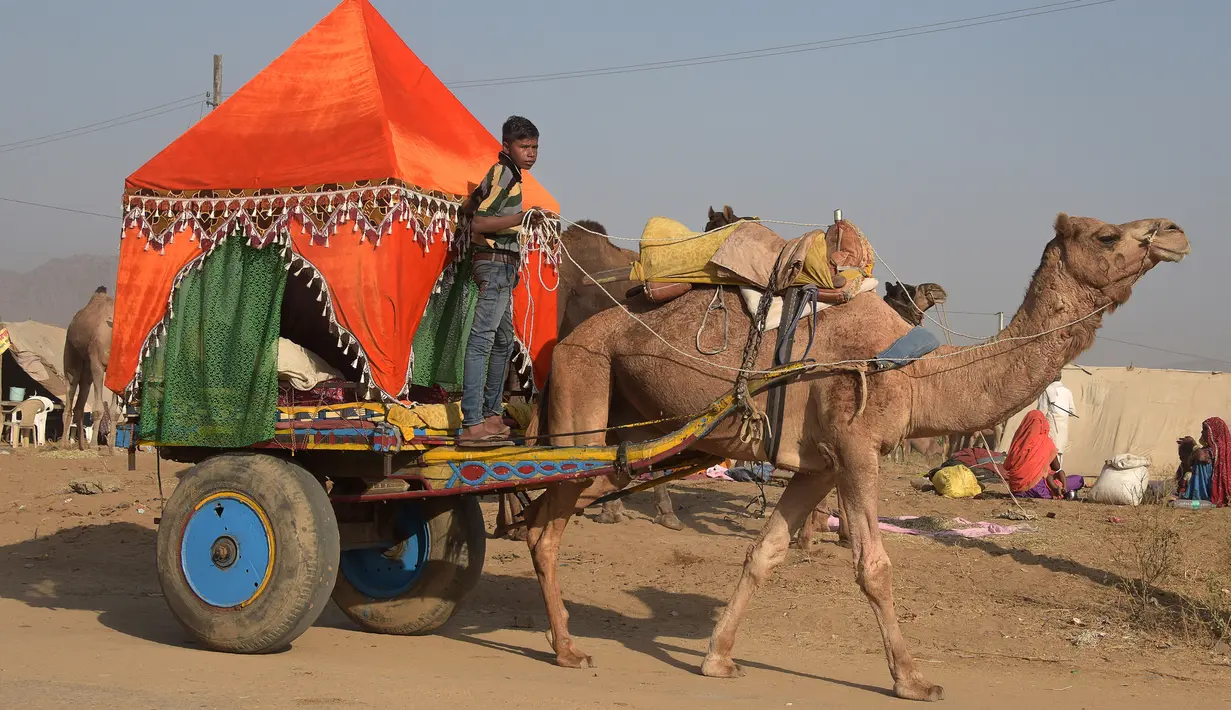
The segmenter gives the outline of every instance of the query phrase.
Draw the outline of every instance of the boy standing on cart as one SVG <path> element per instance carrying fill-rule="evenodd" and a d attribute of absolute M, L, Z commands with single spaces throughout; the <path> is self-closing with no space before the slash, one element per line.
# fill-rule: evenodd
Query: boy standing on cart
<path fill-rule="evenodd" d="M 520 264 L 520 231 L 525 215 L 522 205 L 522 171 L 530 169 L 537 160 L 539 132 L 532 122 L 520 116 L 511 116 L 502 126 L 502 151 L 471 197 L 478 202 L 471 224 L 473 278 L 479 290 L 473 322 L 465 350 L 462 400 L 463 428 L 458 444 L 465 446 L 489 446 L 503 444 L 512 432 L 503 422 L 503 396 L 505 379 L 514 341 L 512 314 L 512 291 L 517 282 Z"/>

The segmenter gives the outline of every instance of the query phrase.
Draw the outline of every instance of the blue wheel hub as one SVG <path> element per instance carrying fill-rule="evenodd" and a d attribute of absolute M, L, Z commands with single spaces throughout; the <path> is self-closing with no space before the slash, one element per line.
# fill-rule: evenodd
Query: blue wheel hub
<path fill-rule="evenodd" d="M 181 544 L 181 567 L 188 585 L 203 602 L 218 608 L 234 608 L 248 605 L 267 589 L 274 562 L 274 538 L 268 518 L 260 506 L 247 497 L 237 493 L 222 493 L 209 496 L 198 504 L 186 523 Z"/>
<path fill-rule="evenodd" d="M 342 553 L 339 570 L 358 591 L 374 599 L 393 599 L 407 591 L 415 582 L 421 573 L 430 548 L 430 537 L 427 521 L 423 516 L 420 505 L 413 503 L 401 504 L 394 522 L 394 542 L 375 547 L 347 550 Z"/>

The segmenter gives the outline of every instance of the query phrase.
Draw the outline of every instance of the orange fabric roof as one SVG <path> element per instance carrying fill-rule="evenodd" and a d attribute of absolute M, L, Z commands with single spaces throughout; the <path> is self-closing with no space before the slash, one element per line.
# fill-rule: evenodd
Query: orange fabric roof
<path fill-rule="evenodd" d="M 433 287 L 453 255 L 441 244 L 454 230 L 458 203 L 496 160 L 500 144 L 441 83 L 366 0 L 345 0 L 242 88 L 126 179 L 126 216 L 117 287 L 117 318 L 106 385 L 118 393 L 134 383 L 143 357 L 165 329 L 175 282 L 212 244 L 223 238 L 247 238 L 257 248 L 286 248 L 311 263 L 328 287 L 327 312 L 332 324 L 358 342 L 365 378 L 392 398 L 405 388 L 413 338 Z M 544 386 L 556 337 L 555 268 L 532 249 L 513 301 L 520 362 L 532 365 L 535 384 Z M 558 203 L 528 174 L 524 175 L 524 205 L 558 212 Z M 389 184 L 400 180 L 408 191 Z"/>
<path fill-rule="evenodd" d="M 463 197 L 493 163 L 500 144 L 399 37 L 368 0 L 345 0 L 255 77 L 184 134 L 126 179 L 126 188 L 158 191 L 275 188 L 396 178 L 421 189 Z M 523 187 L 525 203 L 558 212 L 558 203 L 529 175 Z"/>

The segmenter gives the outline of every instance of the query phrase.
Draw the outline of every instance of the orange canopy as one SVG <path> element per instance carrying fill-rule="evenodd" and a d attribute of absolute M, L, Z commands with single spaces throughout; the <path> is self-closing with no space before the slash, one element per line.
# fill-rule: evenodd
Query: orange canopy
<path fill-rule="evenodd" d="M 500 144 L 423 63 L 366 0 L 345 0 L 242 88 L 125 180 L 125 227 L 117 285 L 116 322 L 107 386 L 118 393 L 135 382 L 142 356 L 165 326 L 169 300 L 180 276 L 222 239 L 241 237 L 260 248 L 274 243 L 288 250 L 290 261 L 315 269 L 327 285 L 326 311 L 340 338 L 358 343 L 365 379 L 391 398 L 404 392 L 412 359 L 411 342 L 434 286 L 454 254 L 450 248 L 462 201 L 496 159 Z M 556 335 L 556 225 L 549 222 L 528 237 L 526 267 L 514 301 L 521 367 L 532 364 L 535 384 L 544 384 Z M 527 173 L 523 189 L 525 205 L 558 213 L 558 203 Z"/>

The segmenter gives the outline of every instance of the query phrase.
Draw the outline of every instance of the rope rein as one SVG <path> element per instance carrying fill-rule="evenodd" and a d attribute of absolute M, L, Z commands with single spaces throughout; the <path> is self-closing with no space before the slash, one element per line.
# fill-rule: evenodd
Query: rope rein
<path fill-rule="evenodd" d="M 961 356 L 1005 343 L 1032 341 L 1077 325 L 1100 314 L 1111 306 L 1110 302 L 1074 320 L 1034 334 L 1018 336 L 1002 336 L 1001 332 L 984 342 L 944 354 L 930 354 L 914 358 L 900 358 L 905 362 L 941 360 Z M 695 356 L 674 345 L 628 308 L 600 282 L 594 284 L 629 318 L 636 322 L 669 349 L 682 357 L 720 371 L 755 375 L 770 374 L 772 370 L 755 369 L 748 365 L 733 367 L 713 362 L 703 357 Z M 862 359 L 850 359 L 814 364 L 817 369 L 832 368 L 850 365 L 870 365 L 879 361 L 875 358 Z M 566 245 L 561 240 L 560 253 L 572 263 L 586 277 L 593 281 L 594 277 L 573 258 Z M 561 216 L 560 221 L 596 236 L 609 237 Z M 818 225 L 762 219 L 761 222 L 807 227 L 818 227 L 826 225 Z M 896 274 L 878 253 L 877 257 L 896 279 Z M 956 331 L 951 331 L 956 335 L 973 339 L 979 339 Z M 762 304 L 768 310 L 768 305 L 763 297 Z M 610 237 L 614 239 L 628 240 L 628 238 Z M 943 324 L 936 323 L 943 329 Z"/>
<path fill-rule="evenodd" d="M 735 373 L 735 394 L 737 410 L 741 412 L 740 441 L 745 444 L 764 441 L 767 435 L 772 435 L 768 415 L 758 409 L 752 401 L 748 388 L 748 376 L 772 374 L 775 370 L 753 368 L 763 339 L 768 313 L 778 286 L 776 282 L 782 256 L 780 252 L 769 282 L 763 291 L 751 323 L 740 366 L 732 367 L 693 355 L 674 345 L 628 308 L 573 257 L 555 229 L 553 235 L 537 234 L 539 248 L 552 266 L 558 268 L 561 255 L 574 265 L 582 275 L 596 286 L 629 318 L 636 322 L 669 349 L 680 356 L 718 370 Z M 942 329 L 951 345 L 950 334 L 982 342 L 945 354 L 929 354 L 919 357 L 900 359 L 907 363 L 929 360 L 942 360 L 975 352 L 1004 343 L 1033 341 L 1077 325 L 1100 314 L 1114 304 L 1109 302 L 1074 320 L 1031 335 L 1003 336 L 1003 330 L 990 338 L 968 335 L 948 327 L 947 313 L 942 313 L 943 323 L 934 318 L 916 304 L 912 295 L 906 291 L 907 300 L 930 321 Z M 696 349 L 704 355 L 715 355 L 725 351 L 728 344 L 728 314 L 720 285 L 707 308 L 696 337 Z M 865 409 L 868 393 L 868 366 L 880 362 L 877 358 L 843 360 L 810 364 L 810 371 L 850 372 L 858 376 L 858 400 L 855 416 L 859 416 Z M 651 244 L 674 244 L 708 236 L 721 228 L 678 239 L 647 240 L 604 234 L 561 216 L 549 214 L 536 208 L 530 208 L 523 222 L 523 234 L 535 225 L 532 215 L 536 214 L 551 218 L 592 235 L 612 240 Z M 710 311 L 724 310 L 723 347 L 711 352 L 701 348 L 701 335 Z M 678 416 L 576 432 L 528 437 L 527 441 L 586 434 L 603 433 L 695 418 L 699 414 Z M 825 228 L 829 225 L 757 218 L 758 222 L 808 228 Z M 880 261 L 897 281 L 902 281 L 887 261 L 869 244 L 875 258 Z M 542 242 L 556 236 L 557 253 Z M 619 273 L 621 269 L 608 269 L 599 274 Z M 1145 259 L 1138 277 L 1146 270 Z M 1022 506 L 1012 497 L 1019 510 Z"/>
<path fill-rule="evenodd" d="M 715 290 L 714 296 L 707 307 L 697 331 L 695 340 L 697 350 L 704 355 L 711 356 L 721 354 L 729 347 L 729 313 L 723 297 L 723 288 L 720 284 Z M 722 311 L 722 343 L 720 347 L 712 350 L 704 348 L 701 343 L 702 336 L 706 328 L 708 319 L 711 313 L 717 311 Z"/>

